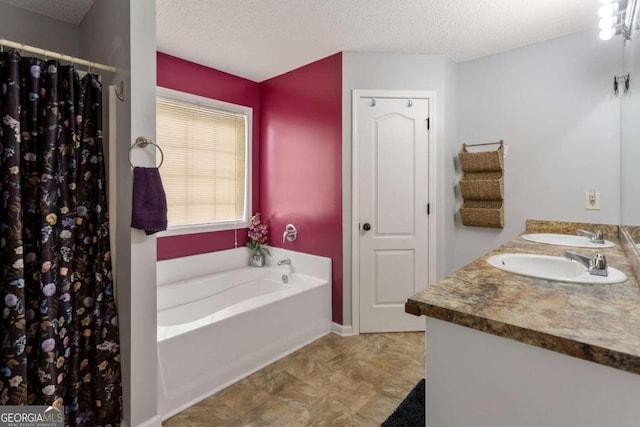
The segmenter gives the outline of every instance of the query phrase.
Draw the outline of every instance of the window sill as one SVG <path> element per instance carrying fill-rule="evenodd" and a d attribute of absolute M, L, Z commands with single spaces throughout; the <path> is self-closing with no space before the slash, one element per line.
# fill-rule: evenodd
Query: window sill
<path fill-rule="evenodd" d="M 168 237 L 195 234 L 208 233 L 213 232 L 235 230 L 249 227 L 249 221 L 243 221 L 241 222 L 236 222 L 212 224 L 203 224 L 187 226 L 173 227 L 158 233 L 156 237 Z"/>

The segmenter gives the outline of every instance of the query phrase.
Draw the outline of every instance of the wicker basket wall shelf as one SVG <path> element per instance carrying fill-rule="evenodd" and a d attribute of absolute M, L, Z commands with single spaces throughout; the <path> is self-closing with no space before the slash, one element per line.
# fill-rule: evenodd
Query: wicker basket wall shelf
<path fill-rule="evenodd" d="M 474 173 L 464 174 L 463 178 L 460 181 L 460 186 L 462 197 L 466 200 L 504 200 L 504 180 L 502 172 L 488 172 L 486 173 Z"/>
<path fill-rule="evenodd" d="M 463 144 L 458 156 L 460 161 L 463 176 L 459 184 L 464 203 L 460 209 L 460 214 L 463 225 L 468 226 L 499 228 L 504 228 L 504 141 L 494 143 L 472 144 Z M 487 151 L 476 151 L 470 152 L 466 147 L 491 145 L 499 144 L 498 149 Z"/>
<path fill-rule="evenodd" d="M 460 214 L 463 225 L 468 226 L 498 228 L 504 228 L 504 210 L 503 201 L 485 201 L 465 200 L 460 210 Z"/>

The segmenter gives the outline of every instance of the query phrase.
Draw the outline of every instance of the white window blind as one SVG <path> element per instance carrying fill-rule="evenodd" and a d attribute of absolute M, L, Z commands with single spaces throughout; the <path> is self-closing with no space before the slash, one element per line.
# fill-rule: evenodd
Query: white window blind
<path fill-rule="evenodd" d="M 209 224 L 236 223 L 247 221 L 248 211 L 246 204 L 248 200 L 247 171 L 248 138 L 247 115 L 172 98 L 157 96 L 156 124 L 156 139 L 164 151 L 165 161 L 160 170 L 161 176 L 167 197 L 169 229 Z"/>

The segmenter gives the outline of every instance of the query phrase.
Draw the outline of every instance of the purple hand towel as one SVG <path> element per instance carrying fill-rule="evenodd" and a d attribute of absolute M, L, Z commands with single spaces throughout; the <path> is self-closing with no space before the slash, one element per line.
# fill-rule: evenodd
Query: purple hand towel
<path fill-rule="evenodd" d="M 147 235 L 153 234 L 167 229 L 167 208 L 166 195 L 162 183 L 158 168 L 133 167 L 133 191 L 132 216 L 131 227 L 144 230 Z"/>

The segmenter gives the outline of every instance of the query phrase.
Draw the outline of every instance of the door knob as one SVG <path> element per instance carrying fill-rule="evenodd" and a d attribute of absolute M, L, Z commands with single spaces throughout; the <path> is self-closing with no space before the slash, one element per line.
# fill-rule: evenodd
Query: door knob
<path fill-rule="evenodd" d="M 371 225 L 369 223 L 365 223 L 363 224 L 363 228 L 365 231 L 369 231 L 371 229 Z"/>

